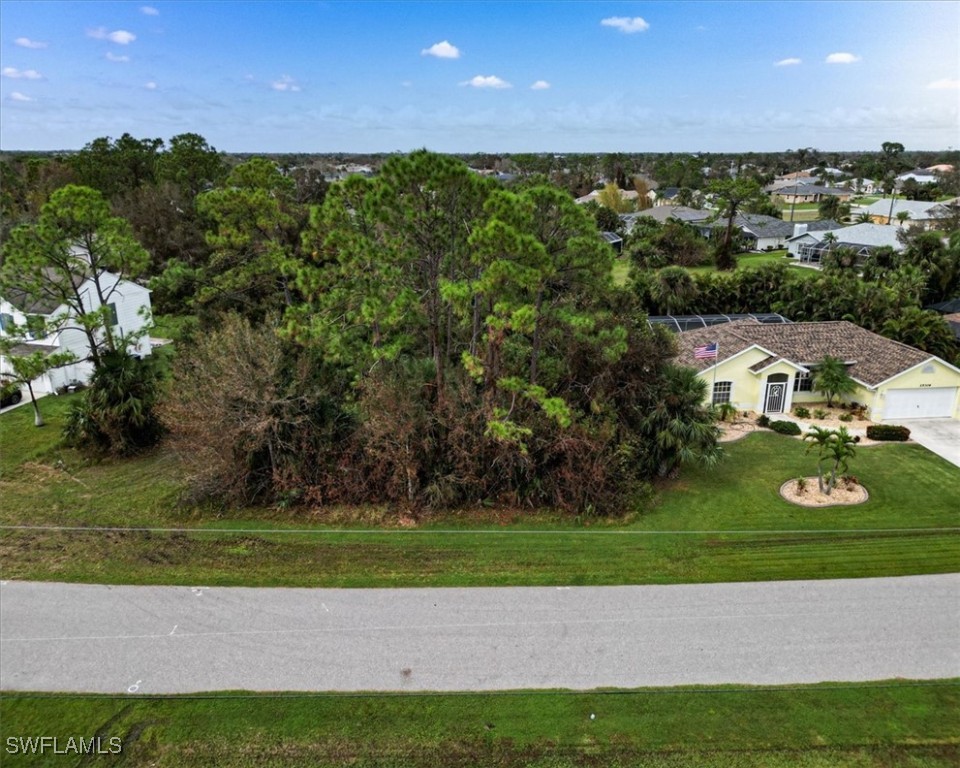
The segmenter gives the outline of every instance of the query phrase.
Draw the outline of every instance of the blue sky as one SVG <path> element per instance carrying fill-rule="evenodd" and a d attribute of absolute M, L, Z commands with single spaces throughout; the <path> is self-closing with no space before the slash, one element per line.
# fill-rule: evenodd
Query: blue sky
<path fill-rule="evenodd" d="M 220 150 L 240 152 L 391 152 L 424 147 L 443 152 L 602 151 L 775 151 L 809 145 L 824 150 L 878 149 L 882 141 L 899 141 L 911 150 L 960 147 L 960 3 L 954 0 L 891 2 L 390 2 L 71 2 L 0 0 L 0 149 L 77 149 L 98 136 L 170 137 L 183 132 L 198 132 Z"/>

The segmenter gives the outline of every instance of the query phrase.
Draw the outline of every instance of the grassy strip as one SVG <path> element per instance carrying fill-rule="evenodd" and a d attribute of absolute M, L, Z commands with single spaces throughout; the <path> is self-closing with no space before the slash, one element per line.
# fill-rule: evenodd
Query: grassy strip
<path fill-rule="evenodd" d="M 442 586 L 672 583 L 881 576 L 952 572 L 960 569 L 960 533 L 935 529 L 960 527 L 960 475 L 954 467 L 917 445 L 886 445 L 860 449 L 851 467 L 871 493 L 871 501 L 857 507 L 803 508 L 786 503 L 776 491 L 785 480 L 813 472 L 814 462 L 801 441 L 763 432 L 727 446 L 728 460 L 713 472 L 690 468 L 620 519 L 583 519 L 513 510 L 471 510 L 420 518 L 413 529 L 398 529 L 402 514 L 389 508 L 335 509 L 313 514 L 300 510 L 248 509 L 226 518 L 214 510 L 183 507 L 175 503 L 182 484 L 177 458 L 163 450 L 137 460 L 90 463 L 74 454 L 29 439 L 37 432 L 50 436 L 68 402 L 60 397 L 47 410 L 51 426 L 37 431 L 15 411 L 4 416 L 0 424 L 15 427 L 2 438 L 4 461 L 15 466 L 0 479 L 0 521 L 6 525 L 127 526 L 184 527 L 183 533 L 7 531 L 0 532 L 0 567 L 3 578 L 109 583 L 310 586 Z M 321 533 L 281 535 L 253 532 L 262 529 L 311 529 Z"/>
<path fill-rule="evenodd" d="M 288 766 L 297 765 L 414 766 L 487 765 L 510 766 L 789 766 L 949 766 L 960 758 L 960 687 L 957 680 L 920 684 L 900 681 L 883 684 L 819 685 L 790 688 L 688 689 L 574 692 L 516 692 L 497 694 L 263 696 L 252 694 L 151 699 L 88 697 L 24 698 L 6 694 L 0 702 L 3 744 L 12 736 L 92 737 L 124 739 L 124 766 Z M 3 765 L 63 765 L 63 756 L 6 756 Z"/>
<path fill-rule="evenodd" d="M 208 512 L 178 509 L 173 503 L 177 485 L 167 474 L 178 465 L 162 453 L 145 459 L 60 470 L 27 468 L 3 484 L 5 524 L 186 526 L 182 533 L 7 531 L 0 533 L 0 560 L 3 578 L 108 583 L 310 586 L 441 586 L 672 583 L 881 576 L 952 572 L 960 569 L 960 534 L 935 529 L 959 526 L 960 472 L 918 446 L 892 445 L 861 449 L 854 469 L 873 496 L 862 506 L 810 509 L 790 505 L 776 494 L 781 482 L 812 470 L 802 442 L 765 432 L 728 446 L 729 460 L 716 472 L 692 469 L 659 490 L 643 511 L 612 521 L 476 511 L 423 519 L 414 529 L 370 529 L 370 524 L 400 516 L 391 510 L 333 510 L 318 520 L 298 511 L 248 510 L 245 517 L 220 519 Z M 312 529 L 322 533 L 269 534 L 249 529 Z M 686 531 L 682 536 L 661 531 Z"/>

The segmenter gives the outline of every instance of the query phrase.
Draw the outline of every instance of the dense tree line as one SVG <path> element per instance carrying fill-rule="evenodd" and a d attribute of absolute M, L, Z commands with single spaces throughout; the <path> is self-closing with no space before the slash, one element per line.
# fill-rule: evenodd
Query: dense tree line
<path fill-rule="evenodd" d="M 79 237 L 105 266 L 151 285 L 155 313 L 189 317 L 196 332 L 183 335 L 162 399 L 156 368 L 131 364 L 106 335 L 99 336 L 92 392 L 71 422 L 71 440 L 118 454 L 139 450 L 159 438 L 163 428 L 193 474 L 195 494 L 239 502 L 390 502 L 412 507 L 504 503 L 603 512 L 619 509 L 652 478 L 675 472 L 684 461 L 717 462 L 719 454 L 712 414 L 702 405 L 706 387 L 690 370 L 673 366 L 673 339 L 648 327 L 644 313 L 780 311 L 794 320 L 847 319 L 955 361 L 958 351 L 942 320 L 920 307 L 960 291 L 960 239 L 916 236 L 902 255 L 880 250 L 863 265 L 841 251 L 828 255 L 823 274 L 807 280 L 782 266 L 693 276 L 684 268 L 710 262 L 732 269 L 740 246 L 733 221 L 738 212 L 761 212 L 763 175 L 826 159 L 810 149 L 790 155 L 525 155 L 467 157 L 473 166 L 520 173 L 509 185 L 474 172 L 460 159 L 422 151 L 380 158 L 374 178 L 355 176 L 331 185 L 303 158 L 227 158 L 194 133 L 161 140 L 125 136 L 95 140 L 74 155 L 3 161 L 3 286 L 32 275 L 38 291 L 46 257 L 66 253 Z M 638 222 L 626 249 L 634 267 L 627 288 L 612 284 L 614 253 L 599 236 L 597 223 L 619 227 L 619 220 L 574 204 L 574 197 L 595 187 L 598 173 L 610 180 L 610 194 L 632 186 L 642 173 L 684 190 L 684 201 L 695 205 L 708 192 L 719 202 L 722 223 L 712 243 L 681 223 Z M 887 175 L 912 157 L 893 146 L 878 156 Z M 94 333 L 106 320 L 90 318 Z"/>

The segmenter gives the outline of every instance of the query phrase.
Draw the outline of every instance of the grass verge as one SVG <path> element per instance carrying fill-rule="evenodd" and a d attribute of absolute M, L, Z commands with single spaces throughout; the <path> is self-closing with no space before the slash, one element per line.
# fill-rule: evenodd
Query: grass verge
<path fill-rule="evenodd" d="M 179 506 L 176 499 L 182 483 L 176 457 L 162 451 L 135 460 L 89 463 L 69 452 L 18 443 L 13 449 L 30 458 L 0 480 L 3 525 L 100 526 L 178 528 L 174 531 L 3 530 L 0 534 L 0 572 L 3 578 L 117 584 L 353 587 L 655 584 L 887 576 L 960 571 L 960 533 L 960 506 L 960 471 L 917 445 L 886 445 L 860 449 L 851 467 L 872 495 L 868 503 L 854 507 L 800 508 L 777 495 L 783 481 L 811 473 L 815 464 L 802 442 L 771 433 L 757 433 L 727 447 L 728 459 L 713 472 L 689 467 L 678 479 L 662 484 L 650 499 L 618 519 L 580 518 L 515 510 L 474 510 L 410 519 L 389 508 L 310 510 L 248 509 L 233 513 Z M 55 409 L 48 409 L 50 429 L 55 429 Z"/>
<path fill-rule="evenodd" d="M 1 739 L 43 735 L 59 737 L 61 746 L 71 737 L 118 737 L 123 741 L 122 765 L 127 766 L 384 766 L 594 766 L 711 767 L 850 766 L 954 766 L 960 757 L 960 680 L 803 686 L 786 688 L 717 688 L 574 692 L 526 691 L 491 694 L 361 695 L 292 695 L 222 694 L 203 697 L 123 698 L 4 695 L 0 702 Z M 8 755 L 3 765 L 64 765 L 63 756 Z M 82 765 L 119 764 L 108 756 Z"/>

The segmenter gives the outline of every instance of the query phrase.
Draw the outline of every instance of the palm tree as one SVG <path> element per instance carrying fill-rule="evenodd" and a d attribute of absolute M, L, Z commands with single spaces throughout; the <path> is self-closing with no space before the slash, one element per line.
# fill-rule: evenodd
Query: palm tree
<path fill-rule="evenodd" d="M 827 450 L 827 445 L 833 435 L 833 431 L 823 427 L 811 426 L 809 432 L 802 437 L 804 441 L 810 440 L 811 442 L 807 447 L 807 453 L 816 448 L 820 457 L 817 464 L 818 486 L 820 492 L 825 494 L 825 487 L 823 471 L 823 459 Z"/>
<path fill-rule="evenodd" d="M 655 408 L 643 417 L 639 430 L 646 436 L 647 450 L 646 461 L 651 472 L 662 477 L 677 471 L 682 464 L 695 462 L 708 467 L 716 465 L 724 454 L 717 441 L 719 430 L 715 423 L 712 408 L 703 404 L 707 394 L 707 384 L 691 367 L 673 366 L 665 370 L 665 385 Z"/>
<path fill-rule="evenodd" d="M 815 390 L 825 395 L 827 399 L 827 407 L 831 407 L 834 397 L 855 392 L 857 385 L 847 372 L 846 365 L 840 359 L 827 355 L 817 364 L 814 371 L 813 384 Z"/>
<path fill-rule="evenodd" d="M 684 311 L 697 296 L 697 286 L 688 270 L 678 266 L 671 266 L 661 269 L 657 274 L 657 278 L 651 287 L 652 296 L 665 314 L 673 314 Z"/>
<path fill-rule="evenodd" d="M 802 439 L 811 441 L 807 448 L 807 453 L 816 448 L 818 452 L 818 460 L 817 467 L 819 492 L 829 495 L 835 487 L 838 475 L 846 473 L 849 468 L 848 460 L 855 455 L 855 439 L 850 435 L 845 427 L 834 430 L 814 426 Z M 825 479 L 824 465 L 831 462 L 829 477 Z"/>
<path fill-rule="evenodd" d="M 830 495 L 836 484 L 838 475 L 845 474 L 849 468 L 848 459 L 852 458 L 856 452 L 854 439 L 847 431 L 846 427 L 841 426 L 838 430 L 834 431 L 826 445 L 826 458 L 833 462 L 830 472 L 830 476 L 826 486 L 825 494 Z"/>
<path fill-rule="evenodd" d="M 896 218 L 898 221 L 901 229 L 903 229 L 905 223 L 910 217 L 910 213 L 907 211 L 900 211 L 896 213 Z"/>

